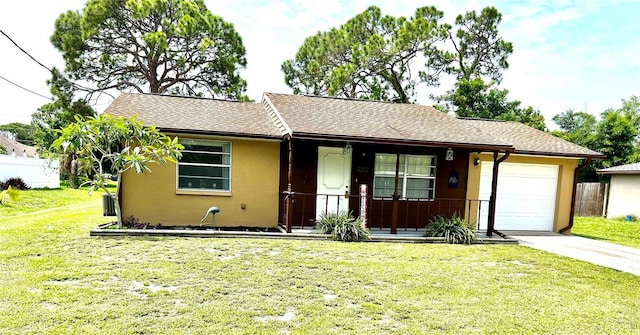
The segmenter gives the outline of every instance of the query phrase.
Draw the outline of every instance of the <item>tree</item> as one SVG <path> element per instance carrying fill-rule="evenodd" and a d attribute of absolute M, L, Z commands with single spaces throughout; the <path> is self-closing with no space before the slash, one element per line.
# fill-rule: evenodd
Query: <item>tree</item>
<path fill-rule="evenodd" d="M 37 112 L 33 114 L 31 124 L 33 128 L 34 143 L 39 153 L 43 155 L 46 155 L 55 139 L 59 137 L 60 131 L 67 126 L 75 121 L 77 117 L 83 118 L 95 116 L 97 112 L 82 99 L 75 99 L 74 95 L 75 91 L 75 87 L 67 80 L 63 76 L 58 69 L 52 68 L 52 78 L 46 82 L 50 87 L 50 91 L 54 97 L 54 101 L 46 104 L 40 107 Z M 75 154 L 71 152 L 68 152 L 61 156 L 61 164 L 60 164 L 62 176 L 67 179 L 71 188 L 78 188 L 78 176 L 82 167 L 78 166 Z"/>
<path fill-rule="evenodd" d="M 504 41 L 498 32 L 498 26 L 502 19 L 502 15 L 495 7 L 485 7 L 478 16 L 475 10 L 457 16 L 455 22 L 457 29 L 454 36 L 452 31 L 453 27 L 448 26 L 447 32 L 448 40 L 451 44 L 452 50 L 441 50 L 428 56 L 426 66 L 429 72 L 422 75 L 423 80 L 429 80 L 429 77 L 436 76 L 443 72 L 454 75 L 457 80 L 472 80 L 478 78 L 500 84 L 502 77 L 500 71 L 509 68 L 507 58 L 513 51 L 512 43 Z"/>
<path fill-rule="evenodd" d="M 569 141 L 599 152 L 607 157 L 580 171 L 579 181 L 598 181 L 601 177 L 597 175 L 596 170 L 634 162 L 638 160 L 638 129 L 634 124 L 634 116 L 623 99 L 623 108 L 615 109 L 608 109 L 602 113 L 600 122 L 591 114 L 569 110 L 553 117 L 553 121 L 560 127 L 560 131 L 553 131 L 552 134 Z"/>
<path fill-rule="evenodd" d="M 595 141 L 597 122 L 596 118 L 592 115 L 584 112 L 576 112 L 570 109 L 560 114 L 556 115 L 551 119 L 559 126 L 560 130 L 552 131 L 553 135 L 560 137 L 566 140 L 594 150 L 596 149 Z"/>
<path fill-rule="evenodd" d="M 102 189 L 114 200 L 118 225 L 122 229 L 122 215 L 119 200 L 120 187 L 123 173 L 131 169 L 138 173 L 151 173 L 149 165 L 153 163 L 164 165 L 168 161 L 175 162 L 181 155 L 180 150 L 184 148 L 178 142 L 177 136 L 172 139 L 161 133 L 154 127 L 145 127 L 134 118 L 114 118 L 105 113 L 94 118 L 88 118 L 85 122 L 77 117 L 77 122 L 71 124 L 62 130 L 60 137 L 54 141 L 53 146 L 60 153 L 74 153 L 85 166 L 90 166 L 92 178 L 88 183 L 90 187 L 90 192 L 96 189 Z M 116 177 L 117 183 L 115 191 L 111 192 L 107 186 L 112 177 Z"/>
<path fill-rule="evenodd" d="M 444 39 L 445 28 L 437 22 L 444 15 L 434 7 L 422 7 L 417 9 L 414 17 L 406 18 L 383 15 L 378 7 L 372 6 L 339 27 L 326 32 L 320 32 L 306 39 L 294 58 L 283 63 L 281 68 L 284 73 L 286 84 L 293 89 L 294 94 L 306 93 L 354 98 L 411 102 L 419 78 L 413 78 L 410 67 L 413 60 L 420 55 L 434 52 L 436 43 Z M 438 81 L 434 79 L 429 83 L 433 84 Z"/>
<path fill-rule="evenodd" d="M 46 82 L 50 87 L 50 91 L 55 100 L 40 107 L 37 112 L 32 115 L 31 125 L 33 129 L 34 144 L 42 154 L 46 152 L 54 141 L 59 135 L 59 131 L 75 121 L 76 116 L 84 118 L 91 116 L 95 116 L 96 112 L 87 103 L 84 99 L 78 99 L 74 98 L 75 88 L 72 83 L 65 79 L 63 75 L 57 68 L 52 68 L 52 77 Z"/>
<path fill-rule="evenodd" d="M 58 17 L 51 40 L 54 46 L 62 52 L 66 67 L 65 71 L 73 80 L 85 80 L 95 84 L 95 89 L 102 92 L 112 89 L 123 90 L 127 89 L 141 92 L 164 93 L 246 99 L 242 94 L 246 88 L 246 84 L 237 71 L 246 66 L 245 51 L 241 38 L 231 24 L 214 15 L 207 9 L 203 0 L 89 0 L 81 12 L 68 11 Z"/>
<path fill-rule="evenodd" d="M 4 146 L 0 144 L 0 154 L 5 154 L 5 155 L 7 154 L 7 150 L 5 146 L 4 148 Z"/>
<path fill-rule="evenodd" d="M 25 124 L 17 122 L 7 123 L 9 124 L 0 125 L 0 131 L 5 131 L 10 133 L 14 135 L 17 142 L 27 145 L 33 145 L 33 126 L 29 124 Z"/>
<path fill-rule="evenodd" d="M 539 111 L 535 110 L 531 106 L 524 108 L 520 108 L 521 102 L 516 100 L 510 102 L 507 98 L 508 90 L 501 90 L 494 88 L 490 88 L 481 78 L 476 78 L 472 80 L 462 79 L 456 83 L 455 88 L 450 98 L 451 104 L 455 109 L 457 115 L 463 117 L 468 117 L 514 121 L 519 122 L 540 130 L 546 130 L 544 118 Z"/>
<path fill-rule="evenodd" d="M 635 153 L 635 141 L 638 134 L 638 130 L 634 125 L 632 120 L 620 110 L 608 110 L 602 113 L 602 119 L 597 126 L 595 142 L 598 151 L 607 157 L 603 160 L 599 162 L 599 167 L 604 168 L 630 163 Z"/>

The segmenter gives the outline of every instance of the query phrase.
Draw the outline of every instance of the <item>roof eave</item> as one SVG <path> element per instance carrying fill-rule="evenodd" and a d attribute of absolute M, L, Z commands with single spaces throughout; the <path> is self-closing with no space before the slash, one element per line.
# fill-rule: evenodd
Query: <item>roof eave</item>
<path fill-rule="evenodd" d="M 157 128 L 159 131 L 167 133 L 183 134 L 196 135 L 207 135 L 211 136 L 232 137 L 249 138 L 264 139 L 283 140 L 283 136 L 275 134 L 253 134 L 234 132 L 211 131 L 207 130 L 183 129 L 178 128 L 158 127 Z"/>
<path fill-rule="evenodd" d="M 490 151 L 513 152 L 514 148 L 510 145 L 494 145 L 488 144 L 466 143 L 432 141 L 426 141 L 402 139 L 371 137 L 367 137 L 343 135 L 334 135 L 310 133 L 305 133 L 293 132 L 292 138 L 311 140 L 336 141 L 344 142 L 361 143 L 386 144 L 407 145 L 429 147 L 456 148 L 461 148 L 482 151 Z"/>
<path fill-rule="evenodd" d="M 593 159 L 598 160 L 606 158 L 606 156 L 599 154 L 589 154 L 567 153 L 549 152 L 537 151 L 517 150 L 517 149 L 513 152 L 516 154 L 546 156 L 562 157 L 569 158 L 578 158 L 580 159 L 585 158 L 589 158 Z"/>
<path fill-rule="evenodd" d="M 596 171 L 598 174 L 607 175 L 636 175 L 640 174 L 640 171 L 636 170 L 622 171 L 607 171 L 600 170 Z"/>

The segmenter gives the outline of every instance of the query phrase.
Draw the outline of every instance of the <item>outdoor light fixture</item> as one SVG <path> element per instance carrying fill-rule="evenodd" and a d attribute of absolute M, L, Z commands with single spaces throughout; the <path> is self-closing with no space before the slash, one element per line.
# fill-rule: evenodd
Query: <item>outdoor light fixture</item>
<path fill-rule="evenodd" d="M 352 151 L 352 146 L 348 143 L 347 142 L 343 148 L 343 155 L 351 155 Z"/>
<path fill-rule="evenodd" d="M 480 164 L 480 160 L 479 156 L 476 156 L 474 160 L 474 166 L 478 166 Z"/>
<path fill-rule="evenodd" d="M 445 160 L 448 161 L 452 161 L 454 159 L 454 155 L 453 150 L 452 148 L 448 148 L 446 152 Z"/>

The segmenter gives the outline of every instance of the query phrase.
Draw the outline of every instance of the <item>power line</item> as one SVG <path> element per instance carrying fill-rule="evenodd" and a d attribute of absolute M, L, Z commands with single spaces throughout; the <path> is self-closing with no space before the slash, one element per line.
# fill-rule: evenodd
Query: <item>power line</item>
<path fill-rule="evenodd" d="M 2 79 L 11 84 L 24 90 L 33 94 L 52 101 L 54 100 L 53 98 L 45 96 L 36 92 L 26 88 L 16 83 L 15 83 L 8 79 L 0 75 L 0 79 Z"/>
<path fill-rule="evenodd" d="M 43 64 L 36 59 L 34 57 L 21 47 L 10 37 L 1 29 L 0 28 L 0 33 L 6 37 L 13 44 L 20 50 L 24 53 L 34 61 L 41 66 L 47 70 L 52 73 L 53 71 Z"/>
<path fill-rule="evenodd" d="M 35 62 L 52 74 L 54 74 L 53 70 L 43 64 L 21 47 L 9 36 L 0 28 L 0 33 L 6 37 L 11 43 Z M 60 77 L 67 82 L 72 85 L 75 89 L 88 92 L 90 95 L 100 90 L 98 90 L 82 86 L 68 79 L 60 72 Z M 102 92 L 104 93 L 114 98 L 113 95 L 106 92 Z"/>

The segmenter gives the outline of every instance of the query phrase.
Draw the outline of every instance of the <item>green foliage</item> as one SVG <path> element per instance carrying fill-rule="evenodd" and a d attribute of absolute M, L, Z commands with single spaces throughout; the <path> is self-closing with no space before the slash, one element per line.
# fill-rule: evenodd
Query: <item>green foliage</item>
<path fill-rule="evenodd" d="M 608 156 L 598 164 L 603 168 L 631 163 L 630 159 L 635 154 L 634 147 L 635 141 L 638 134 L 638 130 L 633 123 L 629 116 L 619 111 L 613 110 L 609 110 L 602 113 L 602 120 L 598 123 L 595 142 L 599 152 Z"/>
<path fill-rule="evenodd" d="M 452 218 L 448 218 L 441 216 L 437 216 L 430 221 L 426 228 L 424 236 L 431 237 L 443 237 L 446 242 L 453 244 L 470 244 L 477 239 L 477 235 L 466 220 L 456 214 Z"/>
<path fill-rule="evenodd" d="M 20 196 L 20 191 L 17 189 L 12 188 L 14 187 L 9 186 L 8 188 L 1 191 L 0 192 L 0 205 L 4 205 L 9 201 L 15 201 L 19 200 Z"/>
<path fill-rule="evenodd" d="M 444 97 L 444 99 L 448 99 L 455 108 L 454 109 L 458 116 L 511 121 L 519 122 L 540 130 L 545 130 L 546 126 L 543 117 L 538 110 L 535 110 L 530 106 L 524 109 L 520 107 L 521 102 L 516 100 L 512 101 L 507 100 L 508 90 L 500 90 L 485 84 L 481 78 L 476 78 L 471 80 L 465 79 L 461 79 L 455 84 L 455 88 L 452 94 Z"/>
<path fill-rule="evenodd" d="M 172 139 L 161 133 L 154 127 L 145 127 L 134 118 L 114 118 L 106 114 L 102 114 L 94 118 L 88 118 L 85 122 L 80 119 L 63 129 L 59 138 L 54 141 L 52 148 L 63 154 L 73 153 L 77 158 L 78 164 L 90 168 L 92 179 L 87 182 L 90 187 L 89 192 L 100 188 L 113 197 L 115 203 L 118 226 L 122 228 L 122 220 L 119 201 L 120 187 L 123 173 L 131 169 L 138 173 L 147 173 L 151 172 L 149 165 L 153 163 L 164 165 L 168 161 L 175 162 L 180 156 L 180 150 L 184 148 L 178 142 L 177 136 Z M 112 192 L 109 188 L 111 180 L 114 175 L 117 179 L 116 190 Z"/>
<path fill-rule="evenodd" d="M 24 124 L 18 122 L 8 123 L 9 124 L 0 125 L 0 131 L 5 131 L 10 133 L 14 135 L 17 142 L 27 145 L 34 145 L 33 140 L 34 140 L 33 135 L 34 130 L 32 125 L 28 124 Z"/>
<path fill-rule="evenodd" d="M 40 107 L 37 112 L 32 115 L 31 125 L 33 129 L 34 144 L 38 149 L 41 154 L 46 153 L 53 142 L 59 135 L 59 131 L 71 123 L 75 122 L 75 116 L 83 118 L 96 115 L 96 112 L 83 100 L 76 100 L 74 96 L 75 92 L 75 88 L 70 82 L 66 80 L 61 72 L 57 68 L 53 68 L 52 77 L 46 82 L 50 86 L 50 90 L 55 100 Z"/>
<path fill-rule="evenodd" d="M 209 11 L 203 0 L 89 0 L 81 12 L 68 11 L 59 15 L 51 41 L 62 54 L 65 61 L 65 70 L 72 79 L 83 80 L 93 83 L 98 91 L 113 89 L 143 92 L 163 93 L 243 99 L 247 83 L 239 76 L 239 70 L 246 66 L 245 51 L 241 38 L 232 25 Z"/>
<path fill-rule="evenodd" d="M 344 241 L 358 241 L 368 239 L 370 238 L 370 232 L 363 224 L 362 220 L 354 218 L 351 214 L 343 212 L 338 214 L 329 214 L 325 213 L 320 216 L 320 220 L 316 221 L 316 230 L 322 234 L 331 234 L 335 240 Z"/>
<path fill-rule="evenodd" d="M 0 154 L 5 154 L 5 155 L 7 154 L 7 150 L 5 146 L 4 148 L 4 146 L 0 144 Z"/>
<path fill-rule="evenodd" d="M 435 44 L 445 38 L 445 27 L 437 22 L 444 15 L 434 7 L 422 7 L 417 9 L 414 16 L 409 18 L 383 15 L 378 7 L 372 6 L 339 27 L 326 32 L 320 32 L 306 39 L 294 58 L 283 63 L 281 68 L 284 73 L 286 84 L 293 89 L 295 94 L 306 93 L 354 98 L 410 102 L 414 97 L 417 78 L 412 78 L 410 68 L 413 60 L 422 54 L 434 53 Z M 433 79 L 431 85 L 438 81 Z"/>
<path fill-rule="evenodd" d="M 581 171 L 579 181 L 597 181 L 603 178 L 595 172 L 599 169 L 640 161 L 640 143 L 639 139 L 640 131 L 640 99 L 634 95 L 627 100 L 622 100 L 622 106 L 617 109 L 608 109 L 601 113 L 599 122 L 594 116 L 587 113 L 569 110 L 553 117 L 553 121 L 560 127 L 559 131 L 552 132 L 552 134 L 574 143 L 581 145 L 604 154 L 606 158 L 595 163 Z"/>
<path fill-rule="evenodd" d="M 440 50 L 427 57 L 427 68 L 431 71 L 430 74 L 422 74 L 424 80 L 431 76 L 438 75 L 443 72 L 454 75 L 458 81 L 465 79 L 470 80 L 478 78 L 489 80 L 499 83 L 502 78 L 500 71 L 509 67 L 507 58 L 513 51 L 512 43 L 504 41 L 497 30 L 503 16 L 495 7 L 485 7 L 479 14 L 475 11 L 470 11 L 457 16 L 455 21 L 455 34 L 451 31 L 453 27 L 449 27 L 447 34 L 454 51 Z"/>

